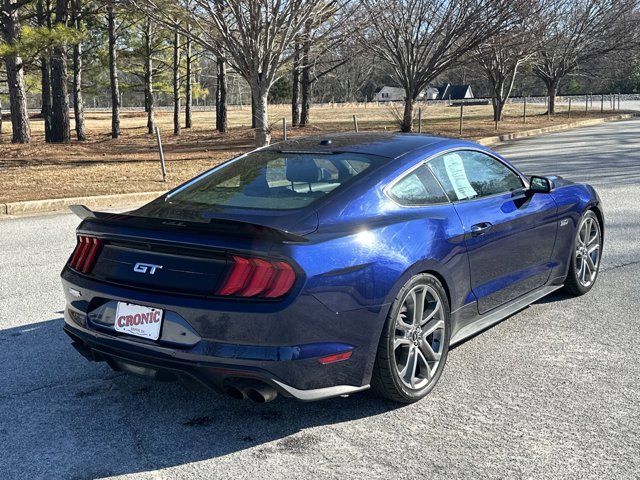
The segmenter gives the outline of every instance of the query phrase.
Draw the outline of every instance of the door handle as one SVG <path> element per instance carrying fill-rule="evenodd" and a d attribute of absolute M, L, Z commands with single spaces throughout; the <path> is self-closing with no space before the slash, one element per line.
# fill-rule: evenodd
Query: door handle
<path fill-rule="evenodd" d="M 491 223 L 487 222 L 483 222 L 481 223 L 475 224 L 471 226 L 471 235 L 474 236 L 480 236 L 485 234 L 491 229 L 493 225 Z"/>

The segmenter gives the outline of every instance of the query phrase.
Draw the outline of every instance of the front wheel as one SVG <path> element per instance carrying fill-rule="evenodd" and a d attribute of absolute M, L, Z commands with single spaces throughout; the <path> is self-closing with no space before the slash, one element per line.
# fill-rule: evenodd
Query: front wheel
<path fill-rule="evenodd" d="M 420 274 L 411 278 L 407 284 L 401 289 L 392 306 L 383 331 L 377 353 L 372 380 L 372 389 L 375 394 L 401 403 L 413 403 L 423 398 L 433 389 L 441 374 L 445 364 L 449 347 L 450 329 L 450 309 L 447 297 L 441 282 L 435 277 L 429 274 Z"/>
<path fill-rule="evenodd" d="M 571 254 L 569 270 L 565 284 L 565 291 L 572 295 L 578 296 L 587 293 L 594 285 L 599 271 L 602 248 L 602 228 L 597 216 L 593 211 L 589 210 L 581 217 Z"/>

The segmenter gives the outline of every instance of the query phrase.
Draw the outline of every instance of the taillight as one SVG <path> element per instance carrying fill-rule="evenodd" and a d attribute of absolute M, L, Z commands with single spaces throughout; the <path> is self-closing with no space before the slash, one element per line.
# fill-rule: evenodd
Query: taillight
<path fill-rule="evenodd" d="M 296 279 L 296 275 L 293 269 L 288 263 L 281 261 L 272 261 L 256 258 L 247 258 L 235 255 L 231 257 L 233 264 L 224 283 L 218 291 L 218 295 L 231 296 L 273 298 L 281 297 L 290 291 Z"/>
<path fill-rule="evenodd" d="M 69 261 L 69 266 L 75 270 L 84 273 L 89 273 L 93 267 L 102 245 L 102 241 L 98 238 L 87 236 L 78 236 L 77 240 L 77 244 L 73 253 Z"/>

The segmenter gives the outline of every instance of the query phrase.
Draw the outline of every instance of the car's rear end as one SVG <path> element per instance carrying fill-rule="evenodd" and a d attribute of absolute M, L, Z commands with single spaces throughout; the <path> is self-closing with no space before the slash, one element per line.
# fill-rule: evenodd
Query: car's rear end
<path fill-rule="evenodd" d="M 314 174 L 294 161 L 284 162 L 286 181 L 266 186 L 255 181 L 258 175 L 241 168 L 241 193 L 233 178 L 221 178 L 216 182 L 231 182 L 233 195 L 225 193 L 211 205 L 202 204 L 202 194 L 212 190 L 196 182 L 127 215 L 86 212 L 77 232 L 78 243 L 61 275 L 66 298 L 65 329 L 77 350 L 92 361 L 106 361 L 114 369 L 161 379 L 194 381 L 240 397 L 247 395 L 254 400 L 269 401 L 278 392 L 308 401 L 366 389 L 377 339 L 369 327 L 380 313 L 369 307 L 340 309 L 340 295 L 346 296 L 341 275 L 326 276 L 327 243 L 313 235 L 318 223 L 312 200 L 331 190 L 329 176 L 320 166 Z M 251 202 L 273 202 L 276 207 L 262 211 L 254 205 L 244 210 L 231 202 L 247 200 Z M 288 211 L 277 206 L 288 195 L 298 207 Z M 333 293 L 339 299 L 334 303 L 320 300 Z M 272 181 L 261 166 L 261 175 Z M 312 199 L 303 202 L 299 194 Z"/>

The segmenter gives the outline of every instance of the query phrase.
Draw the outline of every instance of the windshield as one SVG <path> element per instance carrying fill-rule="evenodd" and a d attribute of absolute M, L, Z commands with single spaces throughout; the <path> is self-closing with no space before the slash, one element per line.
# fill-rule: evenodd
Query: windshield
<path fill-rule="evenodd" d="M 256 209 L 283 210 L 303 208 L 348 183 L 367 170 L 383 163 L 386 159 L 378 156 L 349 153 L 312 153 L 265 151 L 256 151 L 216 169 L 169 195 L 166 200 L 183 206 L 247 208 Z"/>

